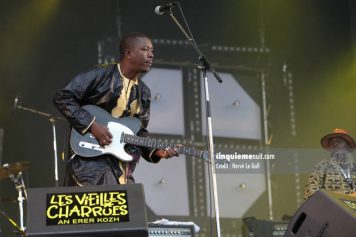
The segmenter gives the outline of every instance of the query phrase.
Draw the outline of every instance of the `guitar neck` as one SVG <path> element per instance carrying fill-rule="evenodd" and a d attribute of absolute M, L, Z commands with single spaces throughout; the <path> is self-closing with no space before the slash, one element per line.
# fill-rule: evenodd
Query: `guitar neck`
<path fill-rule="evenodd" d="M 204 158 L 205 158 L 205 152 L 191 147 L 188 147 L 178 146 L 174 144 L 165 143 L 161 143 L 157 142 L 157 140 L 149 138 L 150 137 L 141 137 L 122 133 L 121 138 L 121 142 L 123 142 L 127 144 L 135 145 L 152 148 L 159 149 L 163 149 L 163 150 L 169 147 L 174 149 L 180 154 L 197 157 Z"/>

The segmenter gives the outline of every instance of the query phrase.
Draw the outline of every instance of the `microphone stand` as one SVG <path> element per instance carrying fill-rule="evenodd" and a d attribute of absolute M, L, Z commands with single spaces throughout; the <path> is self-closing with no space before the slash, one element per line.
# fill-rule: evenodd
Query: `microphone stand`
<path fill-rule="evenodd" d="M 201 66 L 198 66 L 198 69 L 201 70 L 204 79 L 204 83 L 206 111 L 206 116 L 208 140 L 209 151 L 210 165 L 210 170 L 212 181 L 213 196 L 214 202 L 216 222 L 217 233 L 217 237 L 220 237 L 221 230 L 220 229 L 220 218 L 218 200 L 217 187 L 215 165 L 214 152 L 212 130 L 211 105 L 210 104 L 208 84 L 207 75 L 207 71 L 211 71 L 220 84 L 222 80 L 218 74 L 215 71 L 211 65 L 204 56 L 198 46 L 193 37 L 188 35 L 188 34 L 173 14 L 171 8 L 169 14 L 172 19 L 188 40 L 188 41 L 192 46 L 199 56 L 199 61 L 201 62 Z M 178 1 L 177 4 L 180 8 Z"/>
<path fill-rule="evenodd" d="M 17 104 L 18 103 L 18 99 L 16 96 L 15 101 L 14 108 L 15 108 L 27 111 L 33 113 L 49 118 L 49 121 L 52 125 L 53 141 L 54 159 L 54 163 L 55 169 L 54 167 L 55 173 L 55 186 L 57 187 L 59 186 L 58 169 L 58 162 L 57 149 L 56 130 L 56 125 L 55 127 L 56 120 L 61 120 L 66 121 L 64 118 L 51 115 L 51 114 L 43 112 L 30 108 L 22 106 Z"/>
<path fill-rule="evenodd" d="M 18 198 L 19 216 L 20 226 L 19 226 L 10 218 L 3 214 L 10 222 L 14 227 L 18 229 L 20 233 L 24 233 L 26 228 L 25 229 L 24 222 L 24 200 L 27 200 L 27 193 L 23 178 L 22 173 L 21 171 L 16 174 L 9 169 L 9 164 L 4 164 L 2 167 L 7 170 L 9 174 L 8 178 L 9 177 L 14 184 L 16 189 L 18 193 Z"/>
<path fill-rule="evenodd" d="M 14 174 L 10 174 L 9 179 L 10 177 L 11 181 L 15 184 L 15 187 L 18 193 L 18 199 L 19 211 L 20 225 L 20 229 L 23 233 L 25 231 L 24 220 L 24 210 L 23 206 L 24 200 L 28 199 L 27 198 L 27 195 L 22 176 L 22 172 L 19 172 L 17 176 L 15 178 Z"/>

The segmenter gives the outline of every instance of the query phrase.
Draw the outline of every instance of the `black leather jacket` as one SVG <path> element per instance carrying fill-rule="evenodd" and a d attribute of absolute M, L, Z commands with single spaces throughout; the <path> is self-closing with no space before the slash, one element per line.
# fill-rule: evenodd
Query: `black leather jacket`
<path fill-rule="evenodd" d="M 122 89 L 122 81 L 116 64 L 103 67 L 99 67 L 85 73 L 79 74 L 62 89 L 57 92 L 53 100 L 53 103 L 69 122 L 71 126 L 81 133 L 85 132 L 94 119 L 94 116 L 84 109 L 80 107 L 89 104 L 96 105 L 111 113 L 111 111 L 116 105 Z M 150 106 L 151 96 L 150 89 L 140 79 L 138 86 L 139 93 L 140 113 L 138 117 L 142 124 L 141 130 L 139 131 L 138 135 L 143 136 L 148 136 L 147 127 L 150 115 Z M 148 157 L 153 149 L 148 149 L 142 148 L 142 156 L 148 161 L 156 163 L 160 159 L 157 157 Z"/>

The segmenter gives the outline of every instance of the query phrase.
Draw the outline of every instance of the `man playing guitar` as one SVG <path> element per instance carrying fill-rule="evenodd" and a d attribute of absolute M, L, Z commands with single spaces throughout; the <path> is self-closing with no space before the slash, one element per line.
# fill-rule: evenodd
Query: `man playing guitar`
<path fill-rule="evenodd" d="M 113 137 L 113 135 L 105 124 L 101 124 L 97 121 L 96 117 L 84 108 L 85 105 L 95 105 L 108 112 L 115 118 L 135 117 L 141 122 L 141 126 L 138 131 L 137 135 L 141 137 L 148 137 L 148 132 L 146 129 L 149 121 L 151 96 L 149 88 L 140 80 L 139 75 L 149 71 L 153 62 L 153 46 L 151 41 L 146 35 L 139 33 L 134 33 L 123 37 L 120 43 L 120 60 L 117 64 L 96 68 L 85 73 L 80 74 L 73 79 L 62 89 L 57 92 L 53 100 L 54 104 L 65 117 L 75 131 L 82 135 L 89 134 L 95 138 L 101 147 L 109 146 L 114 139 L 120 139 L 120 137 Z M 174 156 L 178 156 L 178 152 L 170 147 L 158 149 L 139 146 L 129 145 L 124 148 L 132 157 L 131 162 L 123 161 L 109 154 L 105 154 L 94 157 L 85 157 L 80 155 L 76 155 L 68 161 L 69 180 L 68 185 L 89 185 L 122 184 L 130 183 L 134 182 L 132 175 L 136 165 L 141 156 L 149 162 L 157 163 L 162 158 L 170 158 Z"/>

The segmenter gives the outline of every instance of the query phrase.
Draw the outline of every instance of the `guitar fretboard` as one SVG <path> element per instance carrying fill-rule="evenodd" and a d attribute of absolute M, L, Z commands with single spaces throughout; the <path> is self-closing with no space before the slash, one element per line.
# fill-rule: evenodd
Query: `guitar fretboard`
<path fill-rule="evenodd" d="M 141 137 L 133 135 L 122 133 L 121 138 L 121 142 L 133 145 L 135 145 L 152 148 L 159 149 L 173 148 L 180 154 L 184 154 L 185 155 L 198 157 L 206 159 L 205 152 L 191 147 L 188 147 L 178 146 L 174 144 L 166 143 L 161 143 L 154 139 L 147 137 Z"/>

